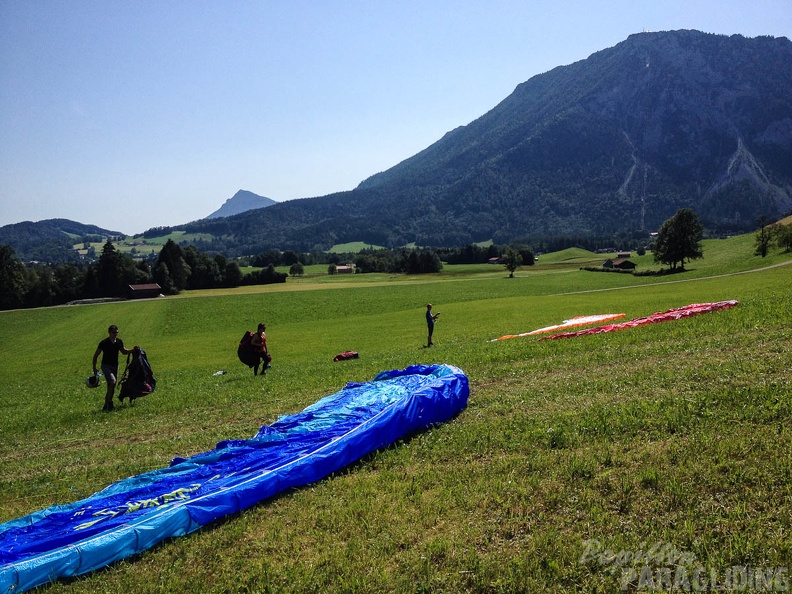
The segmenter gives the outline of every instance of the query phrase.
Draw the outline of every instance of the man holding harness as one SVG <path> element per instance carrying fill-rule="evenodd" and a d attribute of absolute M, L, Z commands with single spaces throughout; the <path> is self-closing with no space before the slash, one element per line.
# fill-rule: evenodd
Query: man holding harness
<path fill-rule="evenodd" d="M 102 356 L 101 369 L 105 377 L 107 384 L 107 388 L 104 406 L 102 410 L 106 412 L 113 410 L 113 397 L 118 377 L 118 368 L 119 364 L 118 359 L 119 352 L 125 355 L 131 354 L 134 350 L 125 348 L 123 342 L 118 336 L 118 328 L 115 324 L 108 327 L 108 337 L 101 341 L 98 345 L 93 357 L 93 372 L 95 376 L 98 373 L 97 362 L 100 352 Z"/>

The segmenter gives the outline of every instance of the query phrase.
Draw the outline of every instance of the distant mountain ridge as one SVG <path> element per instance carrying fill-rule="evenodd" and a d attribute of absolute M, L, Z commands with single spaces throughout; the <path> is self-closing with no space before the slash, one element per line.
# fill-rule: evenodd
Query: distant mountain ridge
<path fill-rule="evenodd" d="M 358 241 L 373 245 L 459 246 L 481 241 L 538 243 L 547 238 L 584 238 L 645 237 L 681 207 L 695 209 L 707 231 L 719 234 L 746 232 L 756 228 L 759 216 L 777 219 L 792 211 L 792 42 L 788 38 L 728 36 L 683 30 L 630 35 L 625 41 L 582 60 L 532 77 L 487 113 L 467 125 L 456 128 L 419 153 L 361 182 L 355 189 L 320 197 L 278 202 L 241 190 L 207 218 L 171 228 L 212 235 L 212 241 L 195 240 L 199 248 L 232 256 L 253 254 L 272 249 L 310 251 Z"/>
<path fill-rule="evenodd" d="M 78 260 L 79 256 L 72 246 L 82 238 L 87 237 L 103 239 L 128 236 L 124 232 L 110 230 L 93 225 L 85 224 L 66 219 L 48 219 L 35 222 L 27 221 L 7 225 L 0 227 L 0 245 L 8 245 L 12 247 L 17 258 L 23 261 L 65 262 Z M 245 190 L 240 190 L 231 198 L 226 200 L 220 209 L 209 215 L 207 219 L 226 217 L 256 209 L 272 206 L 278 202 Z"/>
<path fill-rule="evenodd" d="M 26 221 L 0 227 L 0 245 L 9 245 L 14 249 L 16 257 L 21 260 L 71 261 L 79 259 L 77 253 L 72 249 L 74 244 L 84 237 L 95 237 L 124 236 L 121 232 L 109 230 L 93 225 L 88 225 L 66 219 L 48 219 L 36 222 Z"/>
<path fill-rule="evenodd" d="M 249 191 L 240 189 L 233 197 L 229 199 L 217 210 L 204 218 L 209 219 L 214 219 L 236 215 L 251 210 L 268 207 L 278 203 L 270 198 L 260 196 Z"/>
<path fill-rule="evenodd" d="M 760 215 L 777 218 L 792 210 L 792 42 L 785 38 L 712 35 L 693 30 L 632 34 L 627 40 L 571 65 L 559 67 L 521 83 L 509 97 L 472 123 L 455 129 L 418 154 L 363 181 L 356 189 L 317 198 L 289 201 L 225 219 L 188 225 L 190 230 L 224 235 L 228 250 L 249 253 L 270 248 L 311 250 L 355 240 L 380 245 L 460 245 L 490 239 L 500 243 L 554 236 L 599 236 L 652 231 L 682 206 L 695 209 L 707 229 L 719 233 L 751 231 Z"/>
<path fill-rule="evenodd" d="M 81 237 L 92 235 L 102 236 L 113 235 L 125 235 L 121 232 L 109 230 L 92 224 L 85 224 L 67 219 L 57 218 L 41 220 L 37 222 L 27 221 L 7 225 L 0 227 L 0 233 L 3 238 L 11 234 L 34 239 L 44 239 L 54 237 L 59 237 L 65 234 Z"/>

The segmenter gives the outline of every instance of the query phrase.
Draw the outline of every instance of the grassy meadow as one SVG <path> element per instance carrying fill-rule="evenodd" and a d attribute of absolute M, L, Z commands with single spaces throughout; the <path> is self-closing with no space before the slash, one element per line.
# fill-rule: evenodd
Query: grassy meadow
<path fill-rule="evenodd" d="M 252 437 L 260 426 L 297 411 L 353 381 L 368 381 L 381 371 L 419 363 L 450 363 L 470 377 L 471 395 L 467 409 L 452 421 L 409 437 L 320 482 L 288 492 L 202 530 L 96 572 L 41 588 L 49 592 L 620 592 L 660 578 L 663 568 L 695 565 L 726 581 L 733 567 L 786 568 L 792 559 L 792 291 L 792 256 L 775 251 L 765 259 L 753 256 L 753 236 L 704 242 L 704 258 L 688 264 L 686 273 L 662 277 L 584 272 L 585 253 L 543 254 L 536 266 L 519 268 L 511 280 L 502 266 L 449 266 L 435 276 L 371 275 L 290 277 L 285 284 L 216 291 L 198 291 L 154 300 L 1 312 L 0 353 L 0 521 L 4 522 L 46 507 L 86 497 L 118 479 L 165 466 L 172 458 L 206 451 L 223 439 Z M 155 394 L 102 414 L 103 389 L 86 388 L 93 351 L 114 322 L 126 344 L 145 348 L 159 382 Z M 688 304 L 736 298 L 738 307 L 691 318 L 599 335 L 543 342 L 533 337 L 491 342 L 495 337 L 534 330 L 580 314 L 625 313 L 625 320 Z M 256 377 L 235 358 L 239 337 L 265 320 L 274 365 L 265 377 Z M 435 330 L 435 347 L 426 349 L 425 303 L 442 313 Z M 360 359 L 335 363 L 332 356 L 349 349 L 359 351 Z M 656 268 L 649 255 L 637 259 L 639 270 Z"/>
<path fill-rule="evenodd" d="M 157 255 L 168 240 L 172 240 L 177 243 L 185 241 L 206 240 L 211 240 L 213 235 L 202 233 L 187 233 L 184 231 L 174 231 L 168 234 L 151 238 L 139 237 L 135 238 L 130 236 L 125 239 L 114 241 L 113 244 L 116 250 L 127 255 L 132 256 L 136 254 L 142 256 L 147 256 L 151 254 Z M 88 251 L 88 247 L 93 247 L 97 255 L 101 254 L 105 241 L 98 242 L 89 242 L 87 245 L 83 242 L 74 244 L 73 247 L 79 254 L 86 255 Z"/>

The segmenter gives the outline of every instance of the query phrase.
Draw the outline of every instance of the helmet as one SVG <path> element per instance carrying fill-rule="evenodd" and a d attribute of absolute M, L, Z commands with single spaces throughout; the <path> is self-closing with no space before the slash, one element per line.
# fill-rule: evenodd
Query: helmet
<path fill-rule="evenodd" d="M 100 379 L 98 375 L 92 375 L 85 379 L 86 385 L 90 388 L 95 388 L 99 386 L 100 384 Z"/>

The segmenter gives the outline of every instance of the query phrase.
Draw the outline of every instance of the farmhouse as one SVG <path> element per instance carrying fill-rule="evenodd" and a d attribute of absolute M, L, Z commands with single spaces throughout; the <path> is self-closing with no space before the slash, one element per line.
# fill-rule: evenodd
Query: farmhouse
<path fill-rule="evenodd" d="M 128 297 L 131 299 L 154 298 L 160 296 L 161 292 L 161 288 L 159 284 L 155 283 L 150 283 L 148 284 L 142 284 L 128 285 Z"/>
<path fill-rule="evenodd" d="M 635 263 L 625 258 L 619 258 L 614 260 L 610 259 L 606 260 L 603 264 L 603 268 L 615 268 L 623 270 L 632 270 L 636 267 Z"/>

